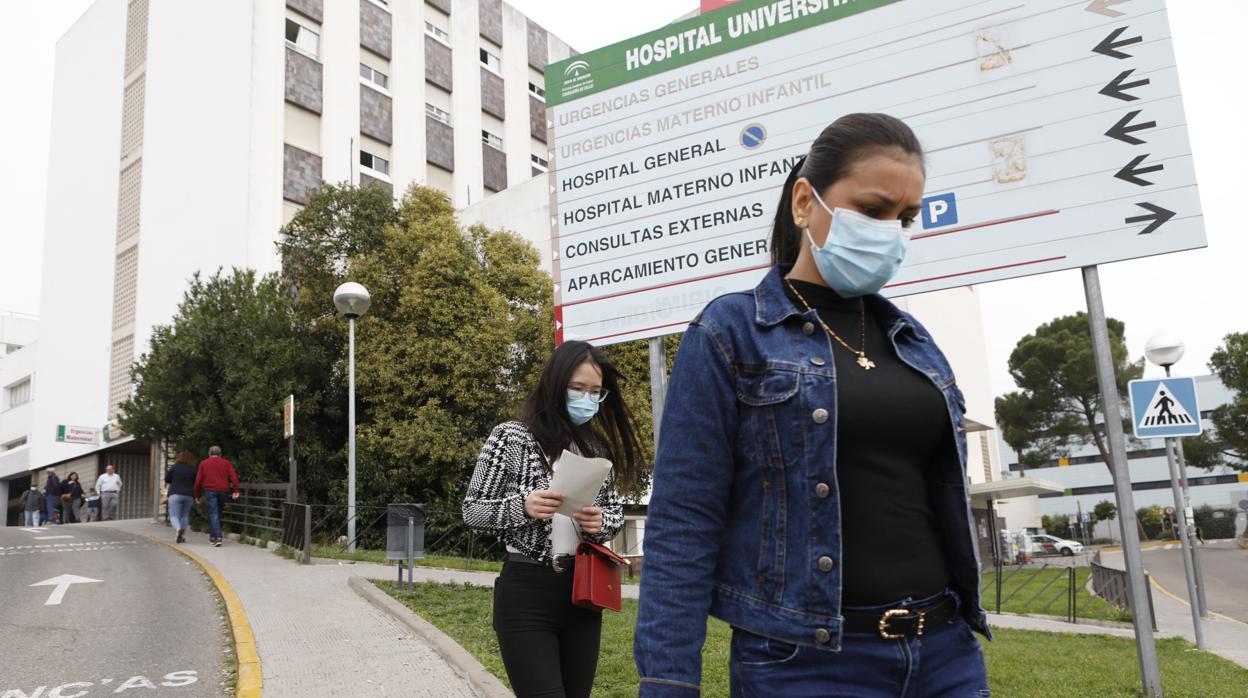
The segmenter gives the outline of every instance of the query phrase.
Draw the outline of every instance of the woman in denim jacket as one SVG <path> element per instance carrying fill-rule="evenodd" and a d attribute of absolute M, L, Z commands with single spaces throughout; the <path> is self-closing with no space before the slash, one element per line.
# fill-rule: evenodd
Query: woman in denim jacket
<path fill-rule="evenodd" d="M 711 302 L 685 333 L 672 373 L 649 506 L 635 652 L 641 679 L 640 695 L 690 698 L 700 691 L 701 655 L 708 613 L 733 625 L 730 663 L 732 696 L 902 697 L 987 695 L 986 670 L 972 628 L 986 635 L 965 476 L 964 400 L 946 359 L 922 324 L 878 294 L 900 267 L 926 185 L 922 148 L 908 125 L 883 114 L 849 114 L 827 127 L 793 169 L 781 194 L 771 239 L 772 269 L 753 291 L 730 294 Z"/>
<path fill-rule="evenodd" d="M 555 350 L 524 406 L 521 420 L 498 425 L 482 448 L 462 505 L 463 521 L 471 527 L 496 531 L 510 553 L 495 586 L 493 623 L 507 675 L 518 698 L 541 697 L 589 698 L 596 670 L 602 618 L 600 613 L 572 605 L 573 557 L 581 539 L 604 545 L 616 536 L 624 524 L 622 506 L 617 490 L 633 490 L 640 454 L 632 418 L 620 392 L 620 374 L 601 351 L 582 341 L 567 341 Z M 563 451 L 610 459 L 613 465 L 593 504 L 566 516 L 556 513 L 565 495 L 551 489 L 551 479 Z"/>

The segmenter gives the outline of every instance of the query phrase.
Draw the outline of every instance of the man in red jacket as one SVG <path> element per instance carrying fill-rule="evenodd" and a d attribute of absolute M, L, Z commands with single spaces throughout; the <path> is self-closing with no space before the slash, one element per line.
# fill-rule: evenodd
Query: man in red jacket
<path fill-rule="evenodd" d="M 227 493 L 233 500 L 239 497 L 239 479 L 230 461 L 221 457 L 221 447 L 212 445 L 209 450 L 209 457 L 199 464 L 194 485 L 194 492 L 197 499 L 207 498 L 211 529 L 210 542 L 215 547 L 222 546 L 221 515 L 226 501 Z"/>

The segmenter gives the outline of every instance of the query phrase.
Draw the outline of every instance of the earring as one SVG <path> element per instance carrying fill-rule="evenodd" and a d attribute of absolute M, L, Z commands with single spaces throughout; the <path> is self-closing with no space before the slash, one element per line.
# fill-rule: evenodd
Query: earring
<path fill-rule="evenodd" d="M 804 218 L 798 217 L 795 222 L 796 226 L 800 229 L 806 229 L 806 222 Z"/>

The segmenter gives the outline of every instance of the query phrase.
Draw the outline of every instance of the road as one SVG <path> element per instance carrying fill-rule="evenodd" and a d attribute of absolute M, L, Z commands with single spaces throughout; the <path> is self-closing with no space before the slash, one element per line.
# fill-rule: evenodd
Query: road
<path fill-rule="evenodd" d="M 1228 541 L 1198 546 L 1197 551 L 1206 587 L 1205 594 L 1209 609 L 1243 622 L 1248 621 L 1248 551 L 1240 549 L 1232 542 Z M 1187 600 L 1187 587 L 1181 549 L 1146 550 L 1143 557 L 1146 570 L 1166 589 L 1183 599 Z"/>
<path fill-rule="evenodd" d="M 223 690 L 228 644 L 215 590 L 206 575 L 188 559 L 165 546 L 95 523 L 28 529 L 0 526 L 0 670 L 0 696 L 40 696 L 44 698 L 89 698 L 106 695 L 212 698 L 227 695 Z"/>

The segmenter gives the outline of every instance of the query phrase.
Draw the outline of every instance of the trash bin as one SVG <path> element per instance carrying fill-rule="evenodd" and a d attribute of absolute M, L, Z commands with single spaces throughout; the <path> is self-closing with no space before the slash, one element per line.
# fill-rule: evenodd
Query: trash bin
<path fill-rule="evenodd" d="M 386 560 L 408 560 L 408 527 L 410 518 L 412 526 L 412 559 L 424 559 L 424 534 L 426 518 L 426 505 L 413 503 L 392 503 L 387 505 L 387 529 Z"/>

